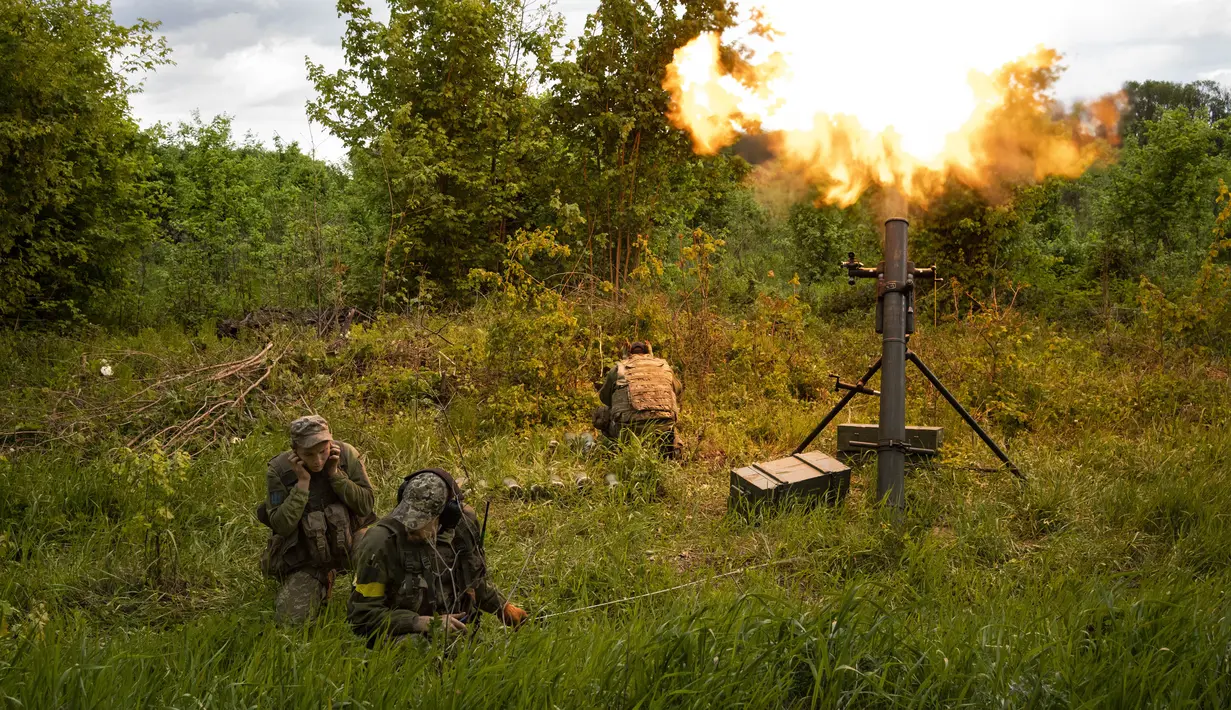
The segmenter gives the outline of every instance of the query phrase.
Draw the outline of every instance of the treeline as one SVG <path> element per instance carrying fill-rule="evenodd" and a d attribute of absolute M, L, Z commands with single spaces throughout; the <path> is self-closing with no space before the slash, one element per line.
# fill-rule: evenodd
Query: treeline
<path fill-rule="evenodd" d="M 732 306 L 750 302 L 761 293 L 795 294 L 824 314 L 868 305 L 871 297 L 840 282 L 836 265 L 849 249 L 875 260 L 879 220 L 874 193 L 849 209 L 814 205 L 815 193 L 777 171 L 772 156 L 746 145 L 713 157 L 695 156 L 687 136 L 669 124 L 662 78 L 675 49 L 705 30 L 722 30 L 737 19 L 733 2 L 697 0 L 662 5 L 644 0 L 603 0 L 579 37 L 565 41 L 561 17 L 526 0 L 389 0 L 390 19 L 379 22 L 361 1 L 340 0 L 346 66 L 334 74 L 309 61 L 307 70 L 317 89 L 308 114 L 348 146 L 344 166 L 316 161 L 295 144 L 266 146 L 235 135 L 226 116 L 140 130 L 128 105 L 138 77 L 168 60 L 155 23 L 117 26 L 107 5 L 83 0 L 20 0 L 0 7 L 0 255 L 0 318 L 17 328 L 88 322 L 129 329 L 176 320 L 190 326 L 266 307 L 322 309 L 354 306 L 369 312 L 465 304 L 482 282 L 472 271 L 497 271 L 519 231 L 559 245 L 531 268 L 550 286 L 618 296 L 650 277 L 668 291 L 685 283 L 685 267 L 708 249 L 706 291 Z M 1231 93 L 1213 82 L 1148 82 L 1126 84 L 1129 100 L 1118 158 L 1075 180 L 1053 179 L 993 197 L 954 184 L 942 199 L 912 217 L 915 260 L 940 263 L 948 280 L 933 302 L 948 316 L 1013 304 L 1064 321 L 1156 319 L 1185 341 L 1216 345 L 1231 322 L 1219 181 L 1231 181 Z"/>

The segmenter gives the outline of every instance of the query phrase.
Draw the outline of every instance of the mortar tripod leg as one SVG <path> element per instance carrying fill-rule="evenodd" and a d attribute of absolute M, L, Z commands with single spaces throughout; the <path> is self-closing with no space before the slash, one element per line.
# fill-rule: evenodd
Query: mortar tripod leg
<path fill-rule="evenodd" d="M 924 376 L 937 390 L 975 432 L 989 448 L 1007 467 L 1013 475 L 1025 482 L 1026 477 L 975 420 L 972 416 L 958 401 L 913 351 L 908 350 L 905 357 L 916 366 Z"/>
<path fill-rule="evenodd" d="M 848 391 L 823 419 L 819 424 L 797 448 L 792 455 L 802 454 L 814 440 L 854 397 L 858 393 L 856 389 L 865 387 L 873 376 L 881 367 L 882 359 L 878 357 L 877 359 L 865 374 L 858 382 L 856 388 Z"/>

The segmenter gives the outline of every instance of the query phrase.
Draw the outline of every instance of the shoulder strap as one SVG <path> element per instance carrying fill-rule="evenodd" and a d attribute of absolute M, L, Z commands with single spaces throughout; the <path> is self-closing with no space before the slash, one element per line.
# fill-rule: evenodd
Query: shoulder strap
<path fill-rule="evenodd" d="M 293 470 L 287 465 L 280 465 L 278 462 L 286 456 L 286 451 L 271 458 L 267 464 L 267 468 L 275 473 L 282 484 L 289 489 L 297 483 L 297 476 Z"/>
<path fill-rule="evenodd" d="M 392 536 L 398 536 L 398 530 L 386 519 L 381 519 L 371 526 L 374 528 L 380 528 L 385 530 Z"/>
<path fill-rule="evenodd" d="M 349 466 L 352 460 L 351 452 L 355 451 L 353 447 L 345 442 L 337 442 L 339 446 L 340 452 L 338 467 L 349 474 Z"/>

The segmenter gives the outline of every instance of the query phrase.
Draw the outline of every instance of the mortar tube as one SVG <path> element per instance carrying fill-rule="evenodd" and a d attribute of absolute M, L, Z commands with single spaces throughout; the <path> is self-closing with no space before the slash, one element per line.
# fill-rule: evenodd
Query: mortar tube
<path fill-rule="evenodd" d="M 907 221 L 903 219 L 890 219 L 885 224 L 884 263 L 882 290 L 883 332 L 877 480 L 877 497 L 896 509 L 903 509 L 905 501 L 904 483 L 905 453 L 903 446 L 906 440 L 905 405 L 906 324 L 908 260 Z"/>

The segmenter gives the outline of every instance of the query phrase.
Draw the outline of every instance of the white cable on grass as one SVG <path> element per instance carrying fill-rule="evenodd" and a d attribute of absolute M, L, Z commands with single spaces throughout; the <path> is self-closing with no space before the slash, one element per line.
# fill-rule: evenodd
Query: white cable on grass
<path fill-rule="evenodd" d="M 624 603 L 654 596 L 682 589 L 758 569 L 806 560 L 806 556 L 798 556 L 744 567 L 707 578 L 686 583 L 672 587 L 625 598 L 539 616 L 536 620 L 542 620 L 550 618 Z"/>

